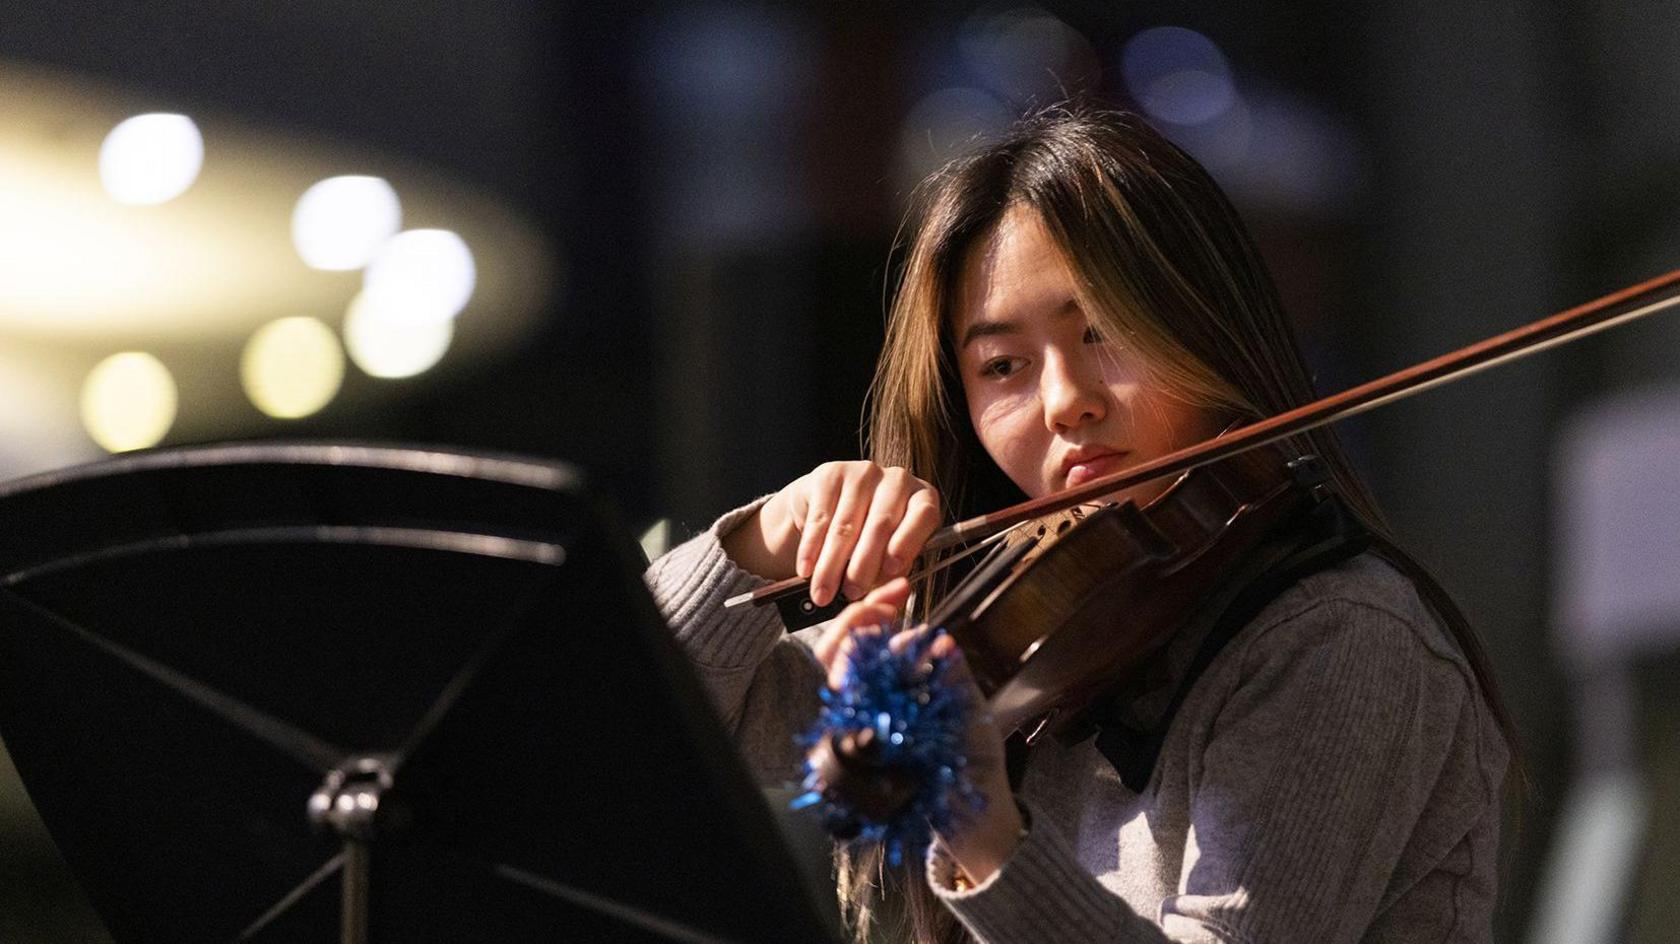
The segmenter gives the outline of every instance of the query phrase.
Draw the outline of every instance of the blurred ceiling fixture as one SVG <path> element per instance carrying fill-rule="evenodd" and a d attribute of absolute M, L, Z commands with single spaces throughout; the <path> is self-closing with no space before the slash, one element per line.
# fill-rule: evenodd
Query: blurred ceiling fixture
<path fill-rule="evenodd" d="M 1122 50 L 1122 74 L 1131 95 L 1152 118 L 1178 125 L 1200 125 L 1217 118 L 1237 102 L 1237 95 L 1228 61 L 1214 42 L 1205 35 L 1183 27 L 1161 26 L 1144 30 L 1127 40 Z"/>
<path fill-rule="evenodd" d="M 476 271 L 471 251 L 457 233 L 441 229 L 418 229 L 401 232 L 383 245 L 364 273 L 362 291 L 399 319 L 417 325 L 431 325 L 453 319 L 468 303 L 475 287 Z"/>
<path fill-rule="evenodd" d="M 1364 159 L 1358 140 L 1336 117 L 1313 99 L 1262 78 L 1246 77 L 1240 82 L 1224 52 L 1210 37 L 1180 26 L 1160 26 L 1143 30 L 1126 41 L 1121 52 L 1120 68 L 1131 97 L 1158 125 L 1160 130 L 1196 157 L 1234 197 L 1250 206 L 1269 206 L 1293 212 L 1326 212 L 1345 205 L 1362 185 Z"/>
<path fill-rule="evenodd" d="M 1094 50 L 1082 33 L 1042 8 L 1034 6 L 1004 7 L 986 7 L 970 15 L 960 28 L 957 39 L 959 51 L 970 72 L 987 88 L 1008 100 L 1016 108 L 1048 104 L 1097 85 L 1099 71 Z"/>
<path fill-rule="evenodd" d="M 1007 128 L 1017 116 L 1008 106 L 988 92 L 973 88 L 953 87 L 938 90 L 924 97 L 911 108 L 902 125 L 899 142 L 899 174 L 902 188 L 907 191 L 928 175 L 952 159 L 993 139 Z"/>
<path fill-rule="evenodd" d="M 338 393 L 344 377 L 344 356 L 337 337 L 329 326 L 317 319 L 306 316 L 294 316 L 277 320 L 259 328 L 245 345 L 240 363 L 241 381 L 252 403 L 266 415 L 281 419 L 297 419 L 317 413 Z"/>
<path fill-rule="evenodd" d="M 298 200 L 292 215 L 292 242 L 300 258 L 312 268 L 331 271 L 355 270 L 366 266 L 387 240 L 397 233 L 401 222 L 401 206 L 395 190 L 384 178 L 365 175 L 342 175 L 322 180 L 310 186 Z"/>
<path fill-rule="evenodd" d="M 165 203 L 185 192 L 197 178 L 203 162 L 203 142 L 198 128 L 190 118 L 181 114 L 153 113 L 131 117 L 119 123 L 104 139 L 99 152 L 100 177 L 107 193 L 119 203 L 145 205 Z"/>
<path fill-rule="evenodd" d="M 155 446 L 166 435 L 176 416 L 178 393 L 171 373 L 155 356 L 141 352 L 121 352 L 102 360 L 88 375 L 82 389 L 81 408 L 83 423 L 96 443 L 111 453 Z"/>
<path fill-rule="evenodd" d="M 364 326 L 356 363 L 378 377 L 412 376 L 449 352 L 448 365 L 460 366 L 517 342 L 531 331 L 558 279 L 552 248 L 531 224 L 496 197 L 403 159 L 196 108 L 187 114 L 133 107 L 142 96 L 77 77 L 13 63 L 0 63 L 0 207 L 0 351 L 32 367 L 7 379 L 10 401 L 36 403 L 29 416 L 0 401 L 0 478 L 88 458 L 115 442 L 75 428 L 94 366 L 114 354 L 147 352 L 171 377 L 180 395 L 170 435 L 201 439 L 248 436 L 271 428 L 240 390 L 240 352 L 260 326 L 303 315 L 334 324 L 364 290 L 383 298 L 378 330 Z M 389 395 L 366 383 L 343 385 L 332 408 L 355 411 Z M 366 345 L 403 347 L 398 367 L 386 367 Z M 392 324 L 397 308 L 419 334 L 410 338 Z M 438 342 L 439 321 L 449 323 L 448 339 Z"/>
<path fill-rule="evenodd" d="M 404 310 L 393 303 L 393 299 L 378 297 L 364 292 L 357 295 L 348 308 L 343 327 L 345 345 L 352 361 L 364 372 L 373 377 L 400 378 L 417 375 L 435 365 L 449 348 L 453 335 L 453 319 L 443 319 L 417 325 L 407 318 Z"/>

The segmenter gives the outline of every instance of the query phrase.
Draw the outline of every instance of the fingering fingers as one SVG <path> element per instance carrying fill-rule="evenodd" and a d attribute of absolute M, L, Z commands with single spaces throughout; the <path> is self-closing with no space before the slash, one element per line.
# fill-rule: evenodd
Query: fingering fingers
<path fill-rule="evenodd" d="M 889 541 L 905 516 L 906 505 L 914 489 L 916 480 L 901 468 L 884 469 L 880 484 L 874 491 L 861 533 L 846 570 L 846 591 L 848 595 L 859 595 L 872 588 L 881 576 L 897 576 L 881 573 Z"/>
<path fill-rule="evenodd" d="M 879 468 L 867 463 L 854 464 L 851 473 L 845 476 L 834 511 L 834 515 L 812 573 L 810 595 L 813 602 L 820 606 L 830 602 L 839 588 L 841 577 L 859 537 L 880 472 Z"/>
<path fill-rule="evenodd" d="M 793 511 L 800 521 L 800 538 L 795 557 L 795 571 L 798 576 L 809 578 L 812 574 L 835 513 L 843 482 L 843 477 L 837 464 L 830 463 L 820 466 L 807 477 L 807 484 L 803 492 L 804 507 Z"/>
<path fill-rule="evenodd" d="M 880 577 L 892 577 L 905 575 L 929 538 L 938 528 L 943 518 L 937 492 L 930 487 L 924 487 L 907 496 L 902 515 L 887 545 L 880 571 Z"/>

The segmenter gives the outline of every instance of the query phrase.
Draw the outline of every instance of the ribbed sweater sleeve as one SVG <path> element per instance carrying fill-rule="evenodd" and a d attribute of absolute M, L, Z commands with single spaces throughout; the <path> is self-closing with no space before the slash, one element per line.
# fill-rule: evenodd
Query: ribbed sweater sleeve
<path fill-rule="evenodd" d="M 725 553 L 719 539 L 751 515 L 764 502 L 764 498 L 725 515 L 706 530 L 652 562 L 644 577 L 656 602 L 707 689 L 718 712 L 736 736 L 739 748 L 763 783 L 776 783 L 795 779 L 803 757 L 795 738 L 808 726 L 820 707 L 821 671 L 807 647 L 787 634 L 774 607 L 722 607 L 726 599 L 770 582 L 740 569 Z"/>
<path fill-rule="evenodd" d="M 930 849 L 927 865 L 928 881 L 935 892 L 982 944 L 1063 944 L 1107 942 L 1169 942 L 1158 925 L 1140 916 L 1083 868 L 1071 846 L 1054 826 L 1035 813 L 1028 801 L 1021 804 L 1028 823 L 1027 831 L 1003 868 L 975 888 L 959 891 L 954 888 L 955 863 L 936 845 Z"/>
<path fill-rule="evenodd" d="M 1177 893 L 1161 900 L 1157 914 L 1140 916 L 1083 869 L 1066 839 L 1036 817 L 1011 859 L 985 883 L 967 892 L 952 891 L 937 853 L 930 857 L 929 881 L 946 904 L 984 944 L 1089 944 L 1093 942 L 1355 942 L 1371 923 L 1458 732 L 1458 718 L 1473 690 L 1462 665 L 1426 645 L 1407 621 L 1380 608 L 1340 599 L 1321 599 L 1260 626 L 1250 626 L 1198 684 L 1193 698 L 1215 701 L 1184 712 L 1203 727 L 1192 733 L 1188 835 Z M 1102 811 L 1085 811 L 1100 822 Z"/>

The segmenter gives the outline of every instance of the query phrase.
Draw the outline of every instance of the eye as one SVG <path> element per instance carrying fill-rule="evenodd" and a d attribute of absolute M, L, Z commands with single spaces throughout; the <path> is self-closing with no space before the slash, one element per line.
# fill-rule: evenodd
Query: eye
<path fill-rule="evenodd" d="M 1019 357 L 1001 356 L 990 359 L 983 364 L 980 371 L 982 376 L 1004 378 L 1012 375 L 1023 366 L 1024 359 Z"/>
<path fill-rule="evenodd" d="M 1087 325 L 1082 336 L 1082 342 L 1086 344 L 1094 344 L 1101 343 L 1105 340 L 1098 332 L 1094 326 Z"/>

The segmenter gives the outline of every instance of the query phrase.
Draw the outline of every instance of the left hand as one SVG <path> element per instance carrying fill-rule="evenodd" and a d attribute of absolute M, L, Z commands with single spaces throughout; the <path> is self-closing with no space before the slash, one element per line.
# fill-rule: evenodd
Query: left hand
<path fill-rule="evenodd" d="M 1023 825 L 1009 785 L 1004 759 L 1004 733 L 997 727 L 954 639 L 946 636 L 933 643 L 930 656 L 950 660 L 949 680 L 967 688 L 969 712 L 966 776 L 984 798 L 984 808 L 972 819 L 938 839 L 973 883 L 985 882 L 1007 859 L 1018 843 Z M 908 598 L 909 583 L 899 577 L 872 590 L 860 600 L 843 609 L 813 648 L 826 673 L 828 687 L 836 690 L 843 683 L 854 634 L 878 632 L 895 624 Z M 927 631 L 925 627 L 898 632 L 890 643 L 897 652 L 908 645 L 915 634 Z"/>

